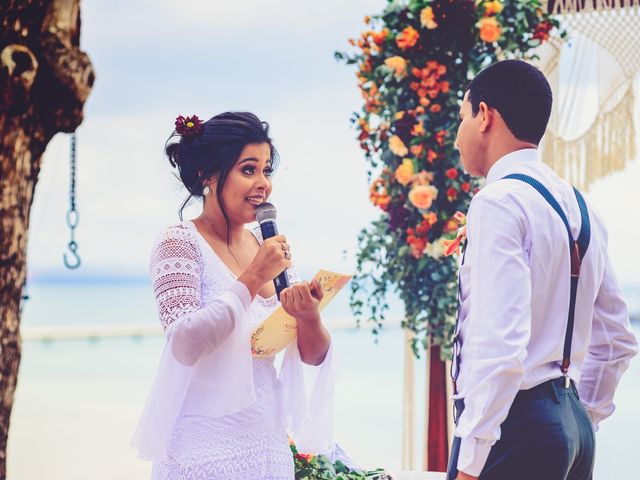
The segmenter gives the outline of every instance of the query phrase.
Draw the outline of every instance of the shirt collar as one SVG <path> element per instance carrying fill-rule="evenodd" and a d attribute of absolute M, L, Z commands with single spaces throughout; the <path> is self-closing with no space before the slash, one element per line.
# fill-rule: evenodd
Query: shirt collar
<path fill-rule="evenodd" d="M 485 185 L 500 179 L 509 174 L 517 171 L 522 163 L 541 162 L 540 154 L 537 148 L 526 148 L 508 153 L 494 163 L 487 174 Z"/>

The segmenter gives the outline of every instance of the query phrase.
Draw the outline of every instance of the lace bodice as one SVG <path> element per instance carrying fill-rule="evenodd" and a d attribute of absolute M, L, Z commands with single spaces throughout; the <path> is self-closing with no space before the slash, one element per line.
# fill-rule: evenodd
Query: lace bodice
<path fill-rule="evenodd" d="M 286 347 L 279 373 L 275 367 L 273 358 L 259 359 L 251 357 L 250 332 L 279 306 L 278 297 L 252 299 L 246 286 L 236 279 L 191 222 L 184 222 L 164 230 L 158 237 L 152 252 L 150 269 L 160 320 L 165 330 L 166 340 L 155 380 L 132 442 L 141 458 L 154 460 L 153 479 L 293 479 L 292 457 L 287 441 L 287 432 L 294 438 L 300 451 L 311 453 L 330 452 L 334 449 L 331 434 L 332 402 L 336 373 L 332 344 L 317 374 L 308 391 L 305 382 L 302 362 L 295 340 Z M 294 269 L 288 269 L 290 283 L 299 281 Z M 252 232 L 261 244 L 262 240 L 258 230 Z"/>
<path fill-rule="evenodd" d="M 263 359 L 251 358 L 254 401 L 247 407 L 227 415 L 215 416 L 205 414 L 213 400 L 211 385 L 205 382 L 191 381 L 187 387 L 179 415 L 171 434 L 165 459 L 154 464 L 153 480 L 183 479 L 263 479 L 293 479 L 293 461 L 287 440 L 281 386 L 272 358 Z M 190 221 L 169 228 L 160 234 L 151 257 L 151 273 L 160 319 L 166 331 L 172 335 L 175 344 L 182 329 L 190 322 L 197 326 L 209 314 L 214 314 L 216 327 L 207 331 L 217 339 L 198 356 L 197 365 L 211 356 L 208 352 L 212 349 L 216 354 L 218 345 L 224 345 L 237 329 L 236 321 L 227 309 L 215 309 L 225 294 L 237 287 L 237 279 L 220 259 Z M 242 320 L 242 335 L 266 318 L 280 305 L 275 295 L 270 298 L 256 297 L 248 306 Z M 222 357 L 218 360 L 233 362 L 233 358 Z M 298 276 L 290 274 L 290 281 L 296 281 Z M 258 242 L 262 241 L 261 236 L 255 232 Z"/>

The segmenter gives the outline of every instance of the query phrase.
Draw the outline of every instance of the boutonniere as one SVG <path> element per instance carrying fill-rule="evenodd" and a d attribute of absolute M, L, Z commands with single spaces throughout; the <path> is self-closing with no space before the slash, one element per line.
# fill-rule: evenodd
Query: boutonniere
<path fill-rule="evenodd" d="M 459 227 L 457 232 L 457 236 L 453 239 L 443 239 L 442 241 L 444 248 L 443 256 L 449 256 L 453 254 L 460 255 L 460 246 L 462 242 L 466 239 L 466 215 L 458 210 L 453 218 L 458 222 Z"/>

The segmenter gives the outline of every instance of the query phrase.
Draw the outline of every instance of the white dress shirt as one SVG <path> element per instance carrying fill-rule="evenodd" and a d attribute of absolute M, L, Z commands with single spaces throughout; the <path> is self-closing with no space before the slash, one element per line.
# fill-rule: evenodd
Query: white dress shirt
<path fill-rule="evenodd" d="M 504 156 L 492 166 L 487 175 L 485 186 L 472 200 L 467 217 L 467 249 L 460 273 L 460 296 L 461 302 L 458 331 L 461 346 L 457 398 L 464 398 L 465 408 L 459 419 L 455 434 L 462 439 L 457 469 L 477 477 L 482 470 L 492 447 L 501 435 L 500 425 L 505 420 L 517 392 L 561 376 L 560 368 L 569 308 L 570 286 L 570 261 L 567 231 L 560 217 L 536 189 L 522 181 L 502 178 L 511 173 L 526 174 L 540 181 L 553 195 L 567 216 L 573 237 L 577 239 L 581 226 L 580 210 L 572 188 L 540 160 L 537 149 L 523 149 Z M 607 232 L 600 216 L 587 203 L 591 225 L 591 240 L 582 264 L 577 294 L 569 376 L 576 382 L 581 400 L 595 426 L 614 411 L 613 397 L 615 389 L 630 360 L 638 351 L 637 342 L 630 327 L 628 313 L 607 253 Z"/>

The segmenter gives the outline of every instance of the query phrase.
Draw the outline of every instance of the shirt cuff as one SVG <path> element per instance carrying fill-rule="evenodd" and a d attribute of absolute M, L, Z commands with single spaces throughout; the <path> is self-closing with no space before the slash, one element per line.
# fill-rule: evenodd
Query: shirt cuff
<path fill-rule="evenodd" d="M 485 465 L 493 444 L 490 440 L 486 440 L 473 438 L 462 438 L 461 443 L 458 460 L 457 469 L 471 476 L 479 477 Z"/>
<path fill-rule="evenodd" d="M 252 302 L 251 295 L 246 285 L 240 281 L 236 280 L 230 284 L 229 291 L 233 293 L 240 301 L 245 311 L 247 311 Z"/>

